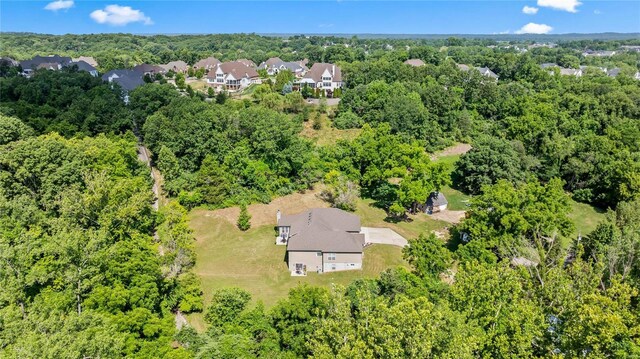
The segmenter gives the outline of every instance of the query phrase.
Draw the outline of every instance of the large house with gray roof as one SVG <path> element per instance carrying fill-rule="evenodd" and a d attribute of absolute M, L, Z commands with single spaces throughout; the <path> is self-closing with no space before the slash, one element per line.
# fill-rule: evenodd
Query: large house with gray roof
<path fill-rule="evenodd" d="M 342 87 L 342 78 L 341 69 L 334 64 L 328 63 L 315 63 L 306 73 L 300 81 L 301 86 L 307 85 L 313 89 L 326 90 L 327 96 L 330 98 L 335 90 Z"/>
<path fill-rule="evenodd" d="M 294 215 L 282 215 L 278 210 L 277 219 L 278 236 L 276 240 L 276 244 L 287 246 L 287 259 L 289 270 L 292 275 L 306 275 L 307 271 L 314 271 L 319 273 L 337 271 L 362 269 L 364 236 L 361 232 L 360 217 L 336 208 L 316 208 Z"/>
<path fill-rule="evenodd" d="M 291 72 L 298 78 L 300 78 L 304 76 L 309 69 L 304 65 L 305 61 L 293 62 L 286 62 L 277 57 L 271 58 L 264 62 L 259 65 L 257 69 L 265 69 L 268 75 L 272 76 L 277 74 L 281 71 L 287 70 Z"/>

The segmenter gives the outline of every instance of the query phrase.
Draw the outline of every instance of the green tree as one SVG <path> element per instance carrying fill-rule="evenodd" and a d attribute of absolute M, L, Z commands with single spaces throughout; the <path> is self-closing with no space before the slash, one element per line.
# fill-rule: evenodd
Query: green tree
<path fill-rule="evenodd" d="M 432 232 L 429 236 L 422 234 L 416 239 L 410 241 L 408 246 L 403 249 L 403 256 L 412 266 L 418 275 L 425 278 L 438 278 L 439 274 L 450 268 L 452 261 L 452 256 L 450 251 L 445 247 L 443 242 L 435 236 Z"/>
<path fill-rule="evenodd" d="M 214 327 L 218 327 L 236 320 L 242 311 L 244 311 L 252 296 L 247 292 L 238 288 L 230 288 L 228 289 L 221 289 L 214 292 L 211 301 L 211 303 L 207 309 L 205 316 L 205 320 Z"/>
<path fill-rule="evenodd" d="M 244 231 L 248 230 L 251 226 L 250 219 L 251 221 L 251 215 L 248 213 L 246 204 L 243 203 L 240 207 L 240 213 L 237 221 L 237 225 L 240 230 Z"/>

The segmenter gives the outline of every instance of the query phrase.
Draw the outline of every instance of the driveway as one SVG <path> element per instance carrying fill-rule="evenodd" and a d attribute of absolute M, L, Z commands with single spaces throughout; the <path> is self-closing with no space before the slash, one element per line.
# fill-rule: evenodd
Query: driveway
<path fill-rule="evenodd" d="M 361 227 L 361 233 L 363 233 L 365 238 L 365 244 L 386 244 L 404 247 L 408 245 L 407 240 L 396 232 L 391 229 L 387 228 Z"/>

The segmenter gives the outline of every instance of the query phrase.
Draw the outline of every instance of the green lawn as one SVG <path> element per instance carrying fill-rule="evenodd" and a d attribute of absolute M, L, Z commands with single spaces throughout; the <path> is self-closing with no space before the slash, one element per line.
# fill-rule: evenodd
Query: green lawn
<path fill-rule="evenodd" d="M 205 211 L 190 211 L 190 225 L 197 240 L 196 245 L 197 260 L 194 271 L 201 278 L 205 299 L 205 307 L 209 303 L 212 293 L 216 289 L 227 287 L 239 287 L 251 292 L 254 301 L 262 301 L 266 307 L 272 307 L 278 300 L 287 296 L 289 290 L 299 284 L 306 283 L 311 285 L 328 287 L 333 283 L 346 285 L 358 278 L 375 278 L 382 271 L 388 268 L 398 266 L 408 266 L 401 256 L 401 248 L 387 245 L 373 245 L 366 248 L 363 270 L 320 274 L 311 273 L 306 277 L 291 277 L 285 262 L 285 246 L 275 246 L 275 230 L 269 225 L 253 228 L 243 233 L 225 219 L 205 216 Z M 204 330 L 203 313 L 189 315 L 190 323 L 198 330 Z"/>
<path fill-rule="evenodd" d="M 599 208 L 583 203 L 581 203 L 571 200 L 571 206 L 572 210 L 568 215 L 574 224 L 576 228 L 572 236 L 573 239 L 580 234 L 585 235 L 594 230 L 599 223 L 605 218 L 605 211 Z"/>
<path fill-rule="evenodd" d="M 333 127 L 331 122 L 326 115 L 321 115 L 321 129 L 317 130 L 313 129 L 313 114 L 311 119 L 303 124 L 304 128 L 301 132 L 302 136 L 310 139 L 320 146 L 333 145 L 340 139 L 352 139 L 358 136 L 362 129 L 354 129 L 340 130 Z"/>

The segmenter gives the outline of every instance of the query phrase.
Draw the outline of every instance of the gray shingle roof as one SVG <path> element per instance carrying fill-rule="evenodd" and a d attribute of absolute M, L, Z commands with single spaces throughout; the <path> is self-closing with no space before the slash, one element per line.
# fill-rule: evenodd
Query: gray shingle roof
<path fill-rule="evenodd" d="M 144 84 L 144 81 L 141 72 L 130 70 L 113 70 L 106 73 L 102 76 L 103 81 L 110 82 L 115 82 L 119 84 L 123 89 L 129 91 L 134 89 Z"/>
<path fill-rule="evenodd" d="M 39 65 L 44 64 L 50 64 L 52 63 L 59 64 L 62 66 L 68 65 L 71 61 L 71 57 L 66 57 L 55 55 L 50 56 L 36 56 L 30 60 L 21 61 L 20 64 L 23 70 L 33 70 L 37 69 Z"/>
<path fill-rule="evenodd" d="M 86 62 L 81 60 L 82 61 L 73 62 L 68 65 L 71 66 L 77 66 L 78 70 L 83 71 L 89 72 L 98 70 L 95 67 L 90 64 Z"/>
<path fill-rule="evenodd" d="M 427 207 L 428 206 L 432 206 L 436 207 L 447 204 L 449 203 L 443 193 L 439 192 L 432 192 L 426 202 Z"/>
<path fill-rule="evenodd" d="M 361 229 L 359 217 L 339 209 L 333 208 L 318 208 L 294 215 L 283 215 L 278 222 L 278 226 L 287 226 L 291 227 L 287 250 L 292 251 L 315 251 L 345 253 L 360 253 L 363 251 L 364 239 L 364 235 L 359 233 Z"/>

